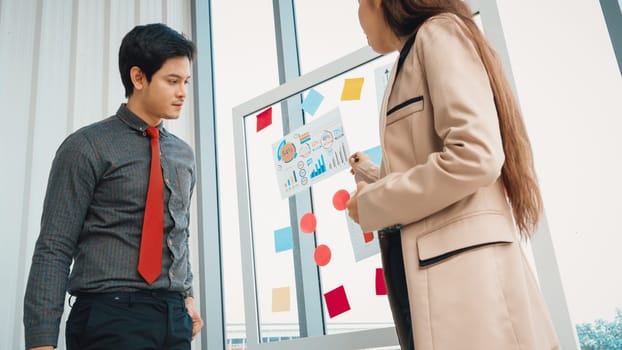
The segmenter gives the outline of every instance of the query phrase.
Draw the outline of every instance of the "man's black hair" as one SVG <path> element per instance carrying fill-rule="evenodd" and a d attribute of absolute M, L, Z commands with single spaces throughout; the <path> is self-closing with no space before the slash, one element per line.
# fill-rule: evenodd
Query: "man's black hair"
<path fill-rule="evenodd" d="M 186 38 L 180 33 L 161 23 L 156 24 L 138 25 L 126 34 L 122 41 L 119 51 L 119 68 L 123 84 L 125 88 L 125 96 L 128 97 L 132 95 L 134 89 L 130 75 L 130 69 L 135 66 L 139 67 L 145 75 L 148 82 L 151 82 L 152 77 L 163 65 L 166 60 L 170 58 L 184 56 L 192 62 L 196 49 L 194 43 Z"/>

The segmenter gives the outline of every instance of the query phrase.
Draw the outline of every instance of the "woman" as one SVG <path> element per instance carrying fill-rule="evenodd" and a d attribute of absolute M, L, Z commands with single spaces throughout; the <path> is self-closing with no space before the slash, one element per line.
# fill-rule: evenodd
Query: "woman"
<path fill-rule="evenodd" d="M 383 152 L 382 164 L 378 167 L 361 153 L 355 153 L 350 160 L 357 183 L 357 192 L 348 203 L 349 214 L 365 231 L 380 230 L 380 242 L 390 303 L 402 348 L 422 350 L 489 349 L 559 349 L 558 341 L 538 286 L 520 248 L 519 237 L 529 238 L 537 225 L 542 205 L 533 165 L 531 148 L 516 101 L 504 76 L 498 58 L 471 18 L 471 11 L 462 0 L 359 0 L 359 20 L 371 47 L 379 53 L 400 52 L 386 89 L 381 115 L 380 133 Z"/>

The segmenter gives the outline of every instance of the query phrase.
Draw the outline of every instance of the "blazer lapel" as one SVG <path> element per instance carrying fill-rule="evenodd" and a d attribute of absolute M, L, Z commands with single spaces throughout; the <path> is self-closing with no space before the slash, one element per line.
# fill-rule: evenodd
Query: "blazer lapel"
<path fill-rule="evenodd" d="M 389 97 L 393 88 L 394 83 L 396 75 L 398 65 L 399 57 L 397 57 L 393 65 L 387 85 L 383 98 L 380 113 L 379 123 L 380 137 L 380 143 L 382 154 L 383 159 L 382 164 L 384 168 L 384 173 L 387 174 L 388 172 L 387 161 L 386 163 L 387 158 L 385 154 L 384 139 L 385 130 L 386 122 L 386 116 L 388 104 Z"/>

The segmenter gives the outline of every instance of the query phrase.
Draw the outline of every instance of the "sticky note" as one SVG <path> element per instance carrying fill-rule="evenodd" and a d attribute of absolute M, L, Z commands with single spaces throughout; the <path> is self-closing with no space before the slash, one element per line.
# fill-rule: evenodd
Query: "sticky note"
<path fill-rule="evenodd" d="M 275 248 L 275 252 L 280 252 L 293 249 L 293 244 L 292 227 L 285 227 L 274 231 Z"/>
<path fill-rule="evenodd" d="M 314 232 L 316 228 L 317 223 L 315 215 L 312 213 L 306 213 L 301 217 L 300 222 L 300 228 L 302 232 L 307 233 L 309 234 Z"/>
<path fill-rule="evenodd" d="M 364 82 L 364 78 L 351 78 L 349 79 L 345 79 L 341 97 L 341 101 L 354 100 L 360 100 L 362 88 Z"/>
<path fill-rule="evenodd" d="M 346 204 L 349 199 L 350 199 L 350 195 L 348 191 L 342 189 L 338 191 L 333 195 L 333 206 L 334 206 L 336 210 L 341 211 L 346 209 Z"/>
<path fill-rule="evenodd" d="M 371 159 L 371 161 L 378 165 L 382 164 L 381 163 L 382 155 L 382 151 L 380 146 L 377 146 L 363 151 L 363 153 L 367 154 Z"/>
<path fill-rule="evenodd" d="M 331 258 L 331 252 L 330 248 L 326 245 L 321 245 L 317 246 L 314 252 L 314 259 L 317 265 L 320 266 L 325 266 L 330 262 Z"/>
<path fill-rule="evenodd" d="M 256 124 L 256 131 L 258 132 L 262 130 L 272 124 L 272 107 L 269 107 L 269 108 L 263 111 L 256 116 L 257 119 Z"/>
<path fill-rule="evenodd" d="M 290 287 L 283 287 L 279 288 L 272 288 L 272 312 L 279 312 L 290 311 Z"/>
<path fill-rule="evenodd" d="M 376 271 L 375 287 L 376 291 L 376 295 L 385 295 L 387 294 L 386 287 L 384 279 L 383 270 L 382 268 L 377 268 Z"/>
<path fill-rule="evenodd" d="M 364 238 L 364 242 L 367 243 L 373 241 L 374 237 L 373 232 L 367 232 L 363 233 Z"/>
<path fill-rule="evenodd" d="M 343 285 L 324 294 L 325 302 L 330 319 L 339 315 L 351 309 L 348 300 L 345 289 L 344 289 Z"/>
<path fill-rule="evenodd" d="M 324 96 L 323 96 L 315 90 L 311 89 L 304 100 L 302 106 L 303 110 L 312 115 L 314 115 L 324 98 Z"/>

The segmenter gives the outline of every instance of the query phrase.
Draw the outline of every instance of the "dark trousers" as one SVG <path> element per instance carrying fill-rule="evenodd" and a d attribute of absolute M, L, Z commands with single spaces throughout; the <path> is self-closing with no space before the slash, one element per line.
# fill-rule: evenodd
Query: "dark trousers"
<path fill-rule="evenodd" d="M 185 306 L 183 297 L 180 293 L 155 291 L 125 293 L 78 293 L 66 324 L 66 344 L 68 350 L 189 350 L 192 336 L 192 321 Z"/>
<path fill-rule="evenodd" d="M 414 341 L 412 331 L 412 323 L 405 274 L 400 231 L 398 227 L 389 229 L 378 231 L 379 239 L 379 244 L 381 253 L 385 283 L 389 302 L 393 317 L 401 349 L 406 350 L 414 350 Z"/>

